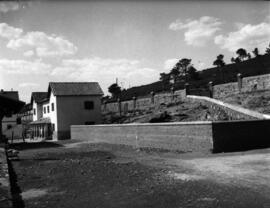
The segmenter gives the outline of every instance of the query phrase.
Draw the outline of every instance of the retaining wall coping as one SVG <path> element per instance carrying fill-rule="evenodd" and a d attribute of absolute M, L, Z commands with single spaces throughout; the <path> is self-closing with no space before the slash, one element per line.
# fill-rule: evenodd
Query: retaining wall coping
<path fill-rule="evenodd" d="M 225 86 L 236 85 L 237 85 L 237 82 L 227 82 L 229 83 L 217 84 L 219 85 L 214 85 L 215 88 L 220 88 Z"/>
<path fill-rule="evenodd" d="M 140 126 L 173 126 L 190 125 L 211 125 L 212 123 L 212 121 L 192 121 L 190 122 L 176 122 L 158 123 L 137 123 L 119 124 L 109 124 L 91 125 L 71 125 L 71 128 L 92 127 L 126 127 L 135 126 L 133 127 Z"/>
<path fill-rule="evenodd" d="M 189 95 L 187 97 L 189 98 L 205 100 L 209 102 L 214 103 L 218 105 L 223 106 L 227 108 L 231 109 L 238 112 L 255 118 L 262 119 L 270 119 L 270 115 L 258 113 L 258 112 L 243 108 L 239 106 L 237 106 L 230 104 L 222 102 L 222 101 L 207 97 L 203 96 L 199 96 Z"/>
<path fill-rule="evenodd" d="M 216 124 L 217 122 L 217 124 L 222 123 L 246 123 L 261 122 L 269 120 L 267 119 L 251 119 L 249 120 L 233 120 L 219 121 L 212 121 L 212 124 Z"/>

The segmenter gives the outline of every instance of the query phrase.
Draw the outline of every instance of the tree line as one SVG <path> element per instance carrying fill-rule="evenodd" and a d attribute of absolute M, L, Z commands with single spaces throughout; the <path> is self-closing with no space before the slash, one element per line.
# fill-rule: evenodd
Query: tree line
<path fill-rule="evenodd" d="M 177 83 L 182 82 L 186 83 L 192 80 L 193 81 L 199 80 L 199 74 L 197 70 L 193 65 L 192 63 L 192 59 L 184 58 L 182 58 L 176 63 L 168 73 L 162 72 L 164 73 L 160 73 L 160 81 L 165 84 L 170 84 L 173 86 Z M 247 50 L 243 48 L 240 48 L 235 52 L 237 56 L 231 58 L 231 63 L 238 63 L 251 59 L 252 57 L 251 53 L 247 52 Z M 113 98 L 118 98 L 121 93 L 121 92 L 126 89 L 121 89 L 121 87 L 117 84 L 119 83 L 113 83 L 113 84 L 109 86 L 108 90 L 111 94 Z M 221 72 L 222 78 L 223 76 L 222 67 L 226 65 L 223 54 L 219 54 L 213 62 L 213 66 L 215 66 L 219 68 Z M 260 52 L 259 52 L 258 48 L 254 48 L 252 52 L 253 56 L 253 58 L 257 58 L 261 56 Z M 270 42 L 268 46 L 265 51 L 265 54 L 270 54 Z"/>

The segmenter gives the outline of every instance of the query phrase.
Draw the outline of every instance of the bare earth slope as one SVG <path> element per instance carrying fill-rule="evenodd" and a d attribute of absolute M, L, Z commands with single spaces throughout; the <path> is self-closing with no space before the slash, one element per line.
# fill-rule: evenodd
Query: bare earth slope
<path fill-rule="evenodd" d="M 135 115 L 132 113 L 120 117 L 115 114 L 109 114 L 103 115 L 103 123 L 109 124 L 112 123 L 143 123 L 166 122 L 189 121 L 198 121 L 221 120 L 227 120 L 226 115 L 219 115 L 219 117 L 213 114 L 211 110 L 206 106 L 199 103 L 190 102 L 186 100 L 182 102 L 161 106 L 157 109 L 146 110 L 142 111 L 137 111 Z"/>

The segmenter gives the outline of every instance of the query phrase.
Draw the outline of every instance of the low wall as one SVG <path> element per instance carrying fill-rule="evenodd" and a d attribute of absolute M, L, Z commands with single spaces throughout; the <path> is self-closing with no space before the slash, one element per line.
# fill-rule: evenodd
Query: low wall
<path fill-rule="evenodd" d="M 270 148 L 270 120 L 252 120 L 248 121 L 241 121 L 219 122 L 212 122 L 213 146 L 214 152 L 225 152 L 240 151 L 253 149 L 264 148 Z"/>
<path fill-rule="evenodd" d="M 71 126 L 71 138 L 75 140 L 80 140 L 92 142 L 102 142 L 114 144 L 119 144 L 130 145 L 136 148 L 141 148 L 145 147 L 150 148 L 158 148 L 163 149 L 176 150 L 185 152 L 190 151 L 209 151 L 212 147 L 212 129 L 211 122 L 178 122 L 176 123 L 143 124 L 128 124 L 106 125 L 95 125 L 91 126 L 77 125 Z"/>
<path fill-rule="evenodd" d="M 138 148 L 155 148 L 178 151 L 185 152 L 221 152 L 240 151 L 261 148 L 270 148 L 270 120 L 251 120 L 249 121 L 239 121 L 205 122 L 184 122 L 170 123 L 148 124 L 134 124 L 100 125 L 94 125 L 90 126 L 84 125 L 71 126 L 71 139 L 76 140 L 87 141 L 93 143 L 105 143 L 129 145 Z"/>
<path fill-rule="evenodd" d="M 270 115 L 262 114 L 255 111 L 254 111 L 237 106 L 222 102 L 222 101 L 207 97 L 199 96 L 188 95 L 187 98 L 188 99 L 194 102 L 199 102 L 207 106 L 217 115 L 224 112 L 227 114 L 229 120 L 242 120 L 261 119 L 270 119 Z"/>

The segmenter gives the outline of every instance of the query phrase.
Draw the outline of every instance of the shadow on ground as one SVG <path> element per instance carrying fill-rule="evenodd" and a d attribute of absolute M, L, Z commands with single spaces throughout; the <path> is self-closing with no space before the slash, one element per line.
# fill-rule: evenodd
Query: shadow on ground
<path fill-rule="evenodd" d="M 62 147 L 63 145 L 57 143 L 49 142 L 45 142 L 29 143 L 22 143 L 24 142 L 20 143 L 9 144 L 9 148 L 15 149 L 18 150 L 37 149 L 42 148 L 51 148 Z"/>

